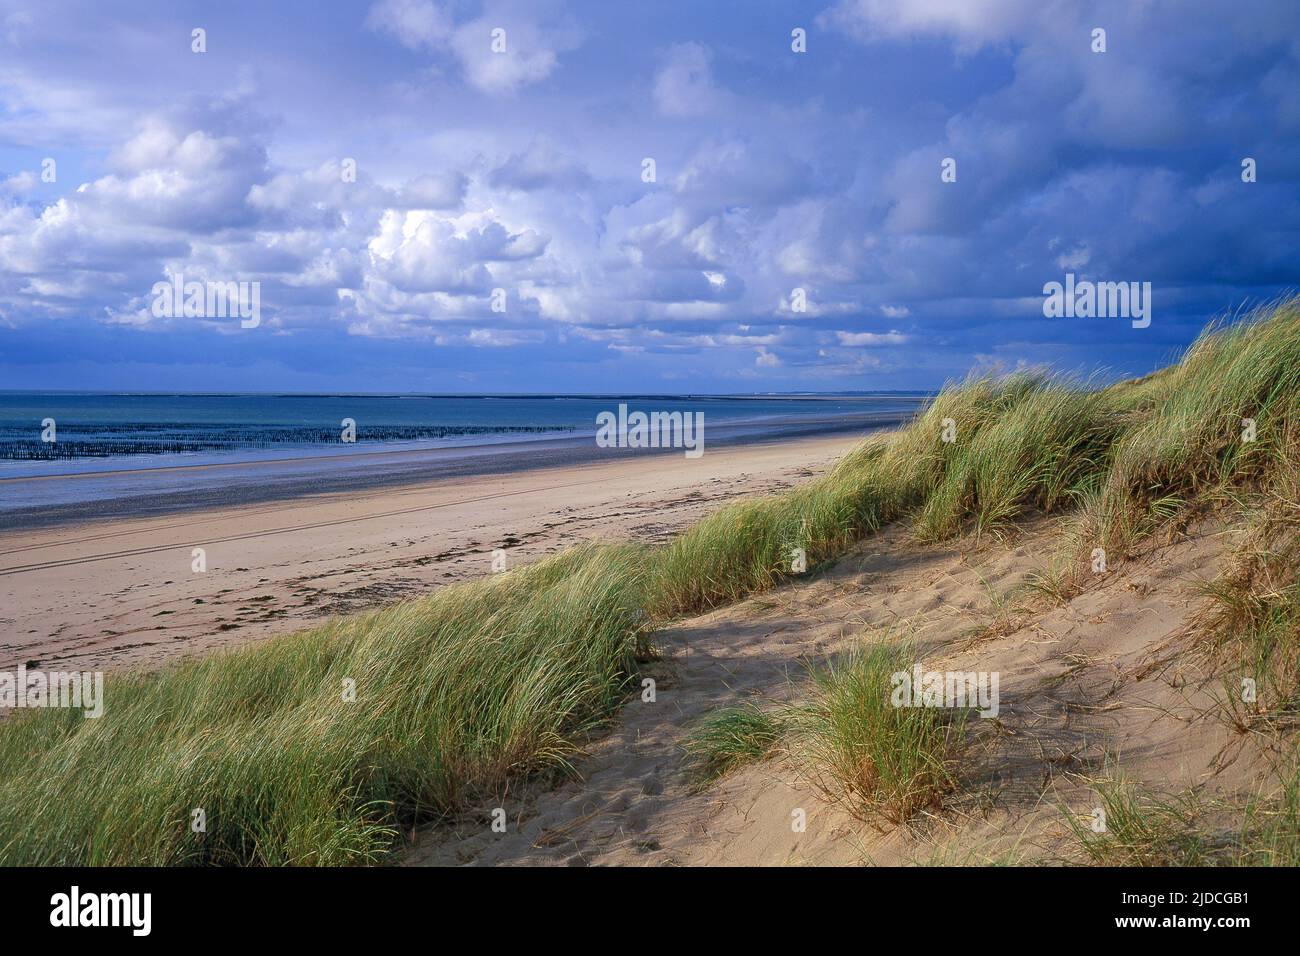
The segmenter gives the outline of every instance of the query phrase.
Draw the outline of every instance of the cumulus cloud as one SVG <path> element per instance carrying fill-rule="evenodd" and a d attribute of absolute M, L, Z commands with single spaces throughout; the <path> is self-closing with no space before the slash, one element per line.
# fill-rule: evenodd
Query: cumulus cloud
<path fill-rule="evenodd" d="M 490 221 L 480 227 L 466 227 L 423 211 L 403 213 L 391 210 L 384 214 L 377 234 L 370 240 L 368 247 L 376 275 L 401 290 L 412 292 L 489 292 L 494 280 L 489 264 L 531 259 L 544 253 L 548 238 L 532 229 L 512 233 L 498 222 Z"/>
<path fill-rule="evenodd" d="M 507 228 L 490 210 L 463 210 L 469 179 L 464 170 L 437 169 L 388 187 L 364 175 L 350 178 L 336 159 L 302 170 L 271 171 L 263 143 L 152 116 L 108 155 L 109 173 L 86 183 L 42 209 L 16 206 L 0 215 L 0 311 L 60 316 L 74 314 L 89 301 L 105 321 L 139 326 L 177 321 L 152 317 L 146 296 L 156 280 L 178 274 L 201 281 L 261 281 L 268 325 L 290 327 L 368 316 L 370 323 L 354 327 L 387 335 L 395 332 L 382 316 L 438 318 L 475 313 L 456 297 L 485 296 L 496 282 L 529 278 L 518 270 L 544 256 L 551 237 L 534 227 Z"/>
<path fill-rule="evenodd" d="M 525 4 L 498 2 L 489 4 L 482 17 L 456 24 L 449 10 L 431 0 L 380 0 L 370 8 L 365 22 L 371 29 L 394 38 L 409 49 L 451 54 L 457 60 L 466 81 L 477 90 L 492 95 L 508 95 L 548 77 L 558 65 L 558 55 L 577 46 L 581 37 L 580 31 L 568 24 L 543 27 L 534 16 L 540 11 Z"/>

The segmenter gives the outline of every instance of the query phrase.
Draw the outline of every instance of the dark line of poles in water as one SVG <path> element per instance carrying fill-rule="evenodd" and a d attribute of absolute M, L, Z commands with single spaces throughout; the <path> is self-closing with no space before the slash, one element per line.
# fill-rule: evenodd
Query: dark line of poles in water
<path fill-rule="evenodd" d="M 96 439 L 71 438 L 48 442 L 35 439 L 10 437 L 16 429 L 0 428 L 0 460 L 61 460 L 129 455 L 167 454 L 247 448 L 263 448 L 283 444 L 320 445 L 342 443 L 342 428 L 249 428 L 219 427 L 203 429 L 205 438 L 165 437 L 107 437 Z M 367 426 L 356 430 L 356 442 L 386 442 L 419 440 L 482 434 L 523 434 L 574 430 L 573 426 L 452 426 Z M 66 429 L 74 434 L 113 433 L 123 431 L 122 425 L 70 426 Z M 186 426 L 147 424 L 129 426 L 133 432 L 181 430 Z"/>

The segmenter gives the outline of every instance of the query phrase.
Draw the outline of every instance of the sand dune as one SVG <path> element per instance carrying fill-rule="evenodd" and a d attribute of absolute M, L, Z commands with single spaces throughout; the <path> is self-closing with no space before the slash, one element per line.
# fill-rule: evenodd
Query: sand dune
<path fill-rule="evenodd" d="M 659 679 L 655 704 L 634 697 L 576 765 L 577 779 L 499 796 L 509 822 L 505 835 L 490 830 L 490 807 L 476 807 L 454 822 L 419 834 L 406 862 L 435 865 L 734 865 L 976 863 L 997 859 L 1070 859 L 1064 808 L 1086 816 L 1099 800 L 1086 782 L 1117 758 L 1133 780 L 1156 787 L 1199 786 L 1232 794 L 1250 791 L 1263 764 L 1253 742 L 1211 717 L 1217 685 L 1202 678 L 1185 631 L 1195 610 L 1194 583 L 1212 576 L 1226 546 L 1218 527 L 1202 527 L 1174 544 L 1152 544 L 1121 572 L 1104 577 L 1068 603 L 1009 616 L 1001 600 L 1048 562 L 1056 542 L 1055 523 L 1039 519 L 1004 544 L 960 539 L 938 545 L 916 545 L 899 525 L 865 542 L 821 575 L 680 623 L 661 634 L 664 659 L 649 671 Z M 855 818 L 811 786 L 796 757 L 786 752 L 740 770 L 699 792 L 685 774 L 681 746 L 691 725 L 718 708 L 750 700 L 766 705 L 800 700 L 807 687 L 805 663 L 822 660 L 878 628 L 913 637 L 927 667 L 1001 672 L 1001 712 L 975 728 L 976 745 L 961 789 L 938 815 L 926 815 L 904 827 L 879 827 Z M 800 808 L 807 818 L 806 831 L 793 832 L 791 813 Z"/>

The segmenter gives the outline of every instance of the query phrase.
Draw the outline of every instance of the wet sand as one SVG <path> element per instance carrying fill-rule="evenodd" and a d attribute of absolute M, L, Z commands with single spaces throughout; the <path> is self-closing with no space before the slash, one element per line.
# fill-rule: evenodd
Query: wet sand
<path fill-rule="evenodd" d="M 682 459 L 682 449 L 598 448 L 593 435 L 498 441 L 443 447 L 360 445 L 332 450 L 293 448 L 257 452 L 261 457 L 143 456 L 102 460 L 29 464 L 17 470 L 0 467 L 0 532 L 114 518 L 151 517 L 190 511 L 294 500 L 317 493 L 359 493 L 414 485 L 444 478 L 468 478 L 582 464 L 661 456 Z M 900 425 L 905 416 L 895 412 L 868 412 L 850 415 L 721 423 L 710 427 L 705 448 L 707 453 L 740 445 L 780 443 L 815 436 L 860 436 L 868 431 Z"/>

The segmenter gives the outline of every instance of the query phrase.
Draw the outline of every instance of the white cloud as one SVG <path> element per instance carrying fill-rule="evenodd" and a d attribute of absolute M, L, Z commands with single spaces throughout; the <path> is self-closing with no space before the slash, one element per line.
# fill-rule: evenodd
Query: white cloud
<path fill-rule="evenodd" d="M 910 341 L 910 337 L 895 330 L 885 333 L 854 333 L 839 331 L 835 333 L 841 345 L 848 347 L 855 347 L 904 344 Z"/>
<path fill-rule="evenodd" d="M 440 173 L 426 174 L 415 178 L 406 183 L 400 190 L 397 197 L 398 203 L 406 208 L 441 209 L 452 209 L 459 208 L 463 202 L 468 181 L 464 174 L 456 171 L 446 171 Z"/>
<path fill-rule="evenodd" d="M 528 228 L 513 234 L 495 220 L 476 228 L 423 211 L 402 212 L 390 210 L 383 215 L 378 232 L 368 244 L 374 274 L 396 288 L 409 292 L 488 293 L 496 281 L 487 263 L 532 259 L 544 253 L 548 240 L 546 236 Z"/>
<path fill-rule="evenodd" d="M 412 49 L 431 48 L 451 35 L 452 25 L 449 15 L 431 0 L 378 0 L 367 14 L 366 24 L 369 28 L 392 35 L 404 45 Z"/>
<path fill-rule="evenodd" d="M 1081 268 L 1087 265 L 1091 258 L 1091 251 L 1086 243 L 1081 243 L 1073 248 L 1065 251 L 1058 255 L 1055 261 L 1059 268 L 1067 271 Z M 1053 245 L 1049 243 L 1049 248 Z"/>
<path fill-rule="evenodd" d="M 841 0 L 819 18 L 820 24 L 844 28 L 861 39 L 873 40 L 925 35 L 943 35 L 955 38 L 963 49 L 969 49 L 1008 38 L 1025 26 L 1044 5 L 1038 0 Z"/>
<path fill-rule="evenodd" d="M 525 150 L 512 154 L 492 170 L 488 181 L 494 186 L 529 191 L 547 188 L 576 188 L 588 185 L 592 176 L 581 161 L 557 148 L 548 137 L 536 137 Z"/>
<path fill-rule="evenodd" d="M 457 59 L 467 83 L 480 91 L 492 95 L 511 95 L 526 86 L 540 82 L 550 75 L 558 64 L 558 54 L 577 47 L 580 37 L 579 31 L 567 24 L 541 26 L 535 17 L 540 11 L 534 7 L 504 2 L 490 3 L 481 17 L 456 25 L 450 13 L 430 0 L 380 0 L 370 10 L 365 24 L 373 30 L 393 37 L 410 49 L 449 53 Z"/>
<path fill-rule="evenodd" d="M 467 343 L 477 347 L 508 347 L 526 344 L 536 344 L 544 340 L 544 334 L 536 330 L 532 331 L 511 329 L 494 329 L 476 328 L 471 330 L 467 337 Z"/>
<path fill-rule="evenodd" d="M 674 45 L 665 53 L 663 65 L 655 76 L 653 91 L 654 101 L 659 111 L 666 116 L 685 117 L 704 115 L 713 112 L 723 104 L 726 94 L 716 85 L 712 72 L 712 51 L 704 44 L 693 41 Z"/>
<path fill-rule="evenodd" d="M 39 180 L 35 173 L 29 170 L 23 170 L 0 182 L 0 190 L 15 194 L 25 194 L 33 191 L 39 186 Z"/>
<path fill-rule="evenodd" d="M 480 91 L 495 95 L 511 95 L 522 87 L 536 83 L 548 77 L 557 65 L 557 50 L 551 47 L 543 31 L 527 21 L 509 19 L 507 27 L 499 20 L 486 17 L 468 23 L 456 30 L 453 41 L 453 49 L 461 64 L 466 79 Z M 493 49 L 493 30 L 505 30 L 502 40 L 506 46 L 502 52 Z"/>

